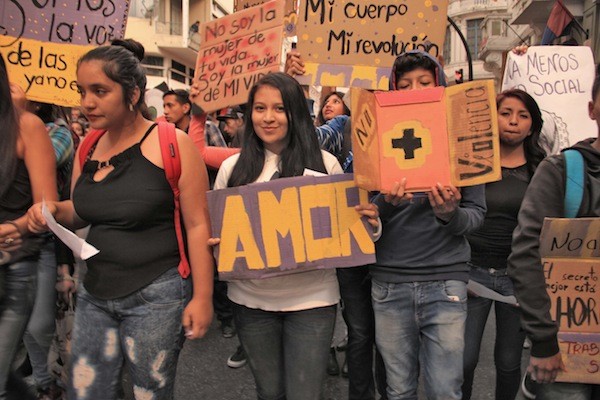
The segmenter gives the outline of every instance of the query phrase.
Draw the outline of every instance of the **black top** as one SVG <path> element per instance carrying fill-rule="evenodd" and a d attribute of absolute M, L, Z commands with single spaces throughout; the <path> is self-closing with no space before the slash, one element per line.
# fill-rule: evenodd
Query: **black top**
<path fill-rule="evenodd" d="M 76 212 L 82 219 L 89 222 L 91 226 L 87 241 L 98 249 L 100 253 L 87 260 L 88 271 L 84 281 L 86 291 L 101 299 L 113 299 L 128 295 L 144 287 L 167 270 L 178 266 L 180 259 L 174 224 L 174 199 L 172 190 L 166 178 L 164 170 L 156 166 L 142 155 L 140 146 L 154 126 L 149 129 L 140 142 L 110 159 L 110 163 L 114 168 L 105 178 L 97 182 L 92 179 L 99 166 L 98 161 L 90 160 L 85 163 L 82 173 L 76 184 L 73 195 L 73 200 Z"/>
<path fill-rule="evenodd" d="M 467 236 L 471 247 L 471 262 L 481 267 L 500 269 L 506 268 L 508 257 L 511 251 L 512 237 L 513 232 L 517 225 L 517 216 L 530 179 L 529 173 L 526 164 L 515 168 L 508 168 L 502 167 L 502 180 L 486 184 L 486 195 L 487 211 L 483 226 L 475 232 Z"/>
<path fill-rule="evenodd" d="M 15 175 L 11 185 L 7 190 L 0 198 L 0 223 L 18 218 L 24 215 L 33 204 L 32 190 L 28 172 L 24 160 L 18 159 Z M 13 253 L 13 260 L 24 260 L 22 259 L 32 260 L 36 259 L 43 240 L 38 236 L 28 236 L 19 250 Z"/>

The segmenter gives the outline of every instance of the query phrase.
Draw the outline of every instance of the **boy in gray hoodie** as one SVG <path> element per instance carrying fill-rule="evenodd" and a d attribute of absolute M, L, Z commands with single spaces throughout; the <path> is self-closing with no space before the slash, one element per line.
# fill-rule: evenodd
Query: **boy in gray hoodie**
<path fill-rule="evenodd" d="M 421 360 L 425 377 L 425 388 L 428 399 L 460 399 L 463 369 L 464 328 L 467 310 L 467 300 L 468 262 L 470 258 L 470 247 L 464 235 L 474 231 L 482 224 L 486 209 L 483 185 L 460 188 L 438 184 L 426 193 L 405 193 L 406 181 L 404 177 L 387 193 L 380 194 L 374 201 L 379 207 L 384 232 L 376 245 L 377 262 L 370 267 L 372 279 L 372 297 L 375 319 L 377 345 L 386 366 L 388 400 L 417 399 L 418 375 Z M 390 80 L 390 90 L 411 90 L 446 85 L 443 70 L 435 58 L 424 52 L 413 51 L 399 55 L 394 64 Z"/>

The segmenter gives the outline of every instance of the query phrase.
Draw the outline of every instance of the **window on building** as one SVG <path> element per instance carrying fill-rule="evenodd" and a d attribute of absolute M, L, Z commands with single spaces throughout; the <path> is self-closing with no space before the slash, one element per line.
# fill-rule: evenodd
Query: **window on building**
<path fill-rule="evenodd" d="M 446 30 L 445 37 L 444 41 L 443 54 L 444 61 L 446 65 L 450 63 L 451 63 L 451 31 L 450 27 L 447 27 Z"/>
<path fill-rule="evenodd" d="M 503 27 L 504 25 L 504 21 L 500 20 L 493 20 L 495 21 L 491 21 L 491 35 L 494 36 L 504 36 L 504 31 Z"/>
<path fill-rule="evenodd" d="M 186 83 L 186 66 L 174 60 L 172 60 L 171 65 L 171 79 L 182 83 Z"/>
<path fill-rule="evenodd" d="M 479 49 L 482 39 L 482 33 L 480 25 L 483 19 L 473 19 L 467 21 L 467 43 L 473 59 L 477 59 L 479 55 Z"/>
<path fill-rule="evenodd" d="M 189 70 L 188 83 L 190 86 L 192 83 L 192 81 L 195 74 L 195 69 L 190 68 Z"/>
<path fill-rule="evenodd" d="M 146 74 L 152 76 L 164 76 L 164 61 L 163 57 L 155 56 L 147 56 L 142 60 L 142 64 L 146 70 Z"/>

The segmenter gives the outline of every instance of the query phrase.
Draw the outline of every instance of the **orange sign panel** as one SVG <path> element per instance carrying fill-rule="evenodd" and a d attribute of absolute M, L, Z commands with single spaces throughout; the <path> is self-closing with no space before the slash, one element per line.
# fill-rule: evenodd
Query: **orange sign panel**
<path fill-rule="evenodd" d="M 493 81 L 478 81 L 450 88 L 438 87 L 421 90 L 372 93 L 358 88 L 352 88 L 352 133 L 355 179 L 358 186 L 371 191 L 388 190 L 398 181 L 407 178 L 407 190 L 414 192 L 427 190 L 439 182 L 443 185 L 467 186 L 500 180 L 499 143 Z"/>

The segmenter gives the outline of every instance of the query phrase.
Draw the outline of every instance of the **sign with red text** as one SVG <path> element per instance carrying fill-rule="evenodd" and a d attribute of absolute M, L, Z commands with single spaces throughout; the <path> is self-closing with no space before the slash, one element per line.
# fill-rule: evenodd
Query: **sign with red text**
<path fill-rule="evenodd" d="M 307 0 L 300 3 L 297 26 L 298 41 L 297 46 L 305 64 L 306 73 L 298 79 L 300 83 L 328 86 L 356 87 L 387 90 L 392 64 L 397 56 L 407 51 L 414 50 L 427 51 L 435 57 L 442 54 L 447 22 L 448 0 L 435 1 L 431 0 L 419 1 L 393 0 L 372 2 L 337 0 Z"/>
<path fill-rule="evenodd" d="M 541 141 L 548 143 L 549 153 L 555 153 L 580 141 L 589 137 L 596 136 L 597 128 L 596 122 L 590 119 L 586 105 L 592 98 L 591 91 L 595 74 L 595 66 L 594 59 L 591 49 L 586 46 L 531 46 L 524 55 L 519 55 L 509 52 L 507 57 L 502 86 L 502 90 L 517 88 L 527 91 L 536 101 L 542 111 L 543 123 Z"/>
<path fill-rule="evenodd" d="M 27 99 L 67 106 L 79 105 L 79 96 L 75 83 L 76 66 L 79 58 L 94 46 L 108 44 L 111 40 L 123 38 L 125 30 L 130 0 L 64 0 L 59 2 L 53 1 L 26 1 L 6 0 L 0 7 L 0 51 L 4 56 L 11 81 L 20 85 L 26 91 Z"/>
<path fill-rule="evenodd" d="M 267 182 L 208 192 L 209 211 L 213 236 L 221 240 L 214 250 L 220 279 L 225 280 L 266 278 L 318 269 L 358 266 L 375 262 L 374 245 L 372 239 L 372 228 L 354 209 L 355 205 L 368 203 L 368 193 L 356 187 L 351 174 L 318 177 L 308 176 L 278 179 Z"/>
<path fill-rule="evenodd" d="M 406 189 L 412 192 L 427 191 L 438 183 L 443 185 L 470 186 L 500 180 L 501 172 L 494 86 L 492 80 L 470 82 L 448 88 L 440 87 L 409 91 L 396 91 L 375 93 L 352 87 L 352 145 L 354 156 L 354 175 L 357 186 L 370 191 L 390 190 L 395 183 L 407 178 Z"/>
<path fill-rule="evenodd" d="M 559 327 L 559 343 L 563 360 L 566 366 L 566 372 L 560 372 L 556 380 L 569 382 L 600 383 L 600 296 L 599 291 L 600 257 L 600 218 L 564 219 L 545 218 L 540 240 L 540 254 L 542 258 L 546 288 L 551 301 L 550 314 Z"/>
<path fill-rule="evenodd" d="M 198 54 L 194 78 L 200 91 L 194 102 L 206 112 L 212 112 L 226 107 L 245 103 L 251 88 L 260 78 L 270 72 L 280 71 L 281 67 L 283 36 L 284 2 L 273 0 L 200 25 L 201 44 Z"/>
<path fill-rule="evenodd" d="M 297 10 L 297 0 L 280 0 L 285 1 L 284 20 L 284 31 L 285 35 L 289 37 L 296 36 Z M 234 10 L 235 12 L 239 11 L 258 5 L 262 4 L 266 2 L 266 0 L 234 0 Z"/>

